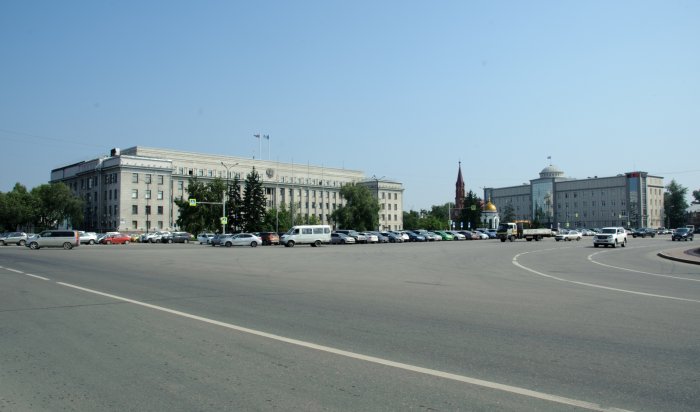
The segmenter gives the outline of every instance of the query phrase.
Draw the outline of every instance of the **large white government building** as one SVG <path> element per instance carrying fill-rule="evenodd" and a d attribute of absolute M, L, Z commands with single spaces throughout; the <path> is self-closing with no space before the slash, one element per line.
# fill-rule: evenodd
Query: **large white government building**
<path fill-rule="evenodd" d="M 566 178 L 564 172 L 550 164 L 542 170 L 539 177 L 523 185 L 499 188 L 484 188 L 484 198 L 490 201 L 497 206 L 502 220 L 507 207 L 511 210 L 515 220 L 537 221 L 543 226 L 555 228 L 597 228 L 609 226 L 640 227 L 662 228 L 664 216 L 664 186 L 663 177 L 652 176 L 645 172 L 629 172 L 609 177 L 591 177 L 584 179 Z"/>
<path fill-rule="evenodd" d="M 274 161 L 135 146 L 124 150 L 112 149 L 109 155 L 57 168 L 51 171 L 51 182 L 63 182 L 85 201 L 85 214 L 84 229 L 94 231 L 118 231 L 135 233 L 156 230 L 177 230 L 178 209 L 175 199 L 188 199 L 188 183 L 190 178 L 206 181 L 218 178 L 226 180 L 239 176 L 242 185 L 247 175 L 255 168 L 261 176 L 268 208 L 294 205 L 294 214 L 300 214 L 302 218 L 314 216 L 324 224 L 332 224 L 331 213 L 346 202 L 340 195 L 341 186 L 353 183 L 368 187 L 379 203 L 379 230 L 403 230 L 403 186 L 401 182 L 365 176 L 362 171 Z"/>

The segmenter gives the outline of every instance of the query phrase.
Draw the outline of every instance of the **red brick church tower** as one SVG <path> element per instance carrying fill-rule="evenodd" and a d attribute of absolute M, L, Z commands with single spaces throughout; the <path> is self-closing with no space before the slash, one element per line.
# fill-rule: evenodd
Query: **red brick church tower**
<path fill-rule="evenodd" d="M 458 220 L 458 218 L 461 214 L 462 209 L 464 208 L 465 190 L 465 185 L 462 174 L 461 167 L 461 160 L 459 163 L 458 175 L 456 183 L 455 198 L 455 205 L 452 213 L 451 220 Z"/>

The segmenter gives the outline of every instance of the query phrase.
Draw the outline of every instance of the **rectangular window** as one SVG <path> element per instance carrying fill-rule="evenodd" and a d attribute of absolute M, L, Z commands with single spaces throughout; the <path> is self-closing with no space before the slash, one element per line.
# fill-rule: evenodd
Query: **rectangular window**
<path fill-rule="evenodd" d="M 149 189 L 145 191 L 145 199 L 151 199 L 151 190 Z"/>
<path fill-rule="evenodd" d="M 157 198 L 158 200 L 162 200 L 163 198 L 163 192 L 164 191 L 160 190 L 157 193 Z"/>
<path fill-rule="evenodd" d="M 152 175 L 150 174 L 145 174 L 145 176 L 144 180 L 146 184 L 151 184 L 152 180 Z"/>
<path fill-rule="evenodd" d="M 163 221 L 158 221 L 158 229 L 163 229 Z"/>
<path fill-rule="evenodd" d="M 150 215 L 151 213 L 151 207 L 152 206 L 148 205 L 145 208 L 145 213 L 146 215 Z"/>
<path fill-rule="evenodd" d="M 159 215 L 163 215 L 164 211 L 164 207 L 162 206 L 157 206 L 157 214 Z"/>
<path fill-rule="evenodd" d="M 139 177 L 138 173 L 132 173 L 132 183 L 138 183 L 139 179 Z"/>
<path fill-rule="evenodd" d="M 137 199 L 138 197 L 138 189 L 132 189 L 132 191 L 131 198 L 133 199 Z"/>
<path fill-rule="evenodd" d="M 132 205 L 132 214 L 138 214 L 138 205 Z"/>
<path fill-rule="evenodd" d="M 158 175 L 157 178 L 157 182 L 160 186 L 161 185 L 164 183 L 164 176 L 162 175 Z"/>

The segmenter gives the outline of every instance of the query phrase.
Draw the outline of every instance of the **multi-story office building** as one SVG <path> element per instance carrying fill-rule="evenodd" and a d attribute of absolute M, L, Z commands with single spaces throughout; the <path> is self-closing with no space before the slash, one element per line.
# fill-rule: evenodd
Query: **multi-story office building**
<path fill-rule="evenodd" d="M 162 149 L 135 146 L 124 150 L 112 149 L 110 155 L 69 165 L 52 170 L 50 182 L 63 182 L 85 201 L 85 229 L 99 231 L 144 232 L 154 230 L 177 230 L 178 209 L 175 199 L 187 200 L 189 179 L 193 177 L 205 182 L 217 178 L 233 180 L 237 175 L 242 183 L 253 168 L 261 175 L 268 208 L 278 208 L 285 205 L 303 218 L 314 216 L 323 224 L 332 224 L 331 213 L 346 202 L 340 195 L 341 186 L 351 183 L 361 184 L 368 187 L 380 204 L 379 221 L 381 229 L 399 230 L 403 228 L 403 187 L 401 183 L 384 179 L 368 178 L 361 171 L 300 164 Z"/>
<path fill-rule="evenodd" d="M 563 171 L 551 165 L 540 171 L 540 177 L 520 186 L 484 189 L 484 199 L 490 199 L 498 208 L 502 219 L 507 208 L 511 211 L 515 219 L 537 221 L 546 226 L 560 228 L 619 226 L 632 227 L 663 227 L 664 206 L 664 185 L 662 177 L 652 176 L 645 172 L 630 172 L 609 177 L 595 177 L 583 179 L 566 178 Z"/>

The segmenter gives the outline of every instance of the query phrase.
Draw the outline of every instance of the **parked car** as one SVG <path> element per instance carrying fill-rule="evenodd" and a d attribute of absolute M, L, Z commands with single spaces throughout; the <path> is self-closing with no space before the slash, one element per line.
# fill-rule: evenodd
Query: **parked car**
<path fill-rule="evenodd" d="M 161 243 L 189 243 L 192 238 L 191 234 L 187 232 L 173 232 L 162 236 L 160 240 Z"/>
<path fill-rule="evenodd" d="M 404 232 L 409 236 L 409 241 L 412 242 L 425 242 L 428 240 L 427 239 L 424 235 L 414 231 L 408 230 Z"/>
<path fill-rule="evenodd" d="M 228 238 L 234 235 L 231 234 L 216 234 L 209 240 L 209 244 L 214 247 L 215 246 L 221 246 L 223 241 L 227 238 Z"/>
<path fill-rule="evenodd" d="M 131 236 L 126 234 L 117 233 L 115 234 L 110 234 L 104 237 L 100 242 L 100 243 L 108 245 L 113 244 L 129 244 L 131 241 Z"/>
<path fill-rule="evenodd" d="M 466 240 L 466 236 L 462 234 L 457 231 L 453 230 L 445 231 L 453 236 L 453 240 Z"/>
<path fill-rule="evenodd" d="M 674 231 L 674 232 L 672 236 L 672 241 L 689 241 L 687 240 L 693 241 L 694 239 L 694 232 L 688 228 L 679 228 Z"/>
<path fill-rule="evenodd" d="M 648 236 L 652 238 L 656 236 L 656 231 L 653 230 L 648 228 L 637 228 L 639 229 L 635 229 L 632 233 L 633 238 L 640 237 L 644 238 Z"/>
<path fill-rule="evenodd" d="M 24 246 L 26 243 L 28 237 L 27 233 L 23 232 L 9 232 L 3 234 L 0 238 L 0 245 L 4 246 L 9 245 L 15 245 Z"/>
<path fill-rule="evenodd" d="M 97 233 L 93 232 L 91 232 L 79 231 L 79 236 L 81 245 L 82 244 L 86 244 L 93 245 L 97 243 Z"/>
<path fill-rule="evenodd" d="M 27 238 L 25 245 L 31 249 L 35 250 L 44 247 L 61 247 L 64 249 L 71 249 L 80 246 L 79 236 L 78 231 L 70 230 L 48 230 Z"/>
<path fill-rule="evenodd" d="M 361 236 L 362 235 L 365 236 L 366 240 L 365 244 L 366 243 L 370 243 L 374 244 L 379 243 L 379 237 L 375 234 L 371 232 L 359 232 Z"/>
<path fill-rule="evenodd" d="M 200 245 L 203 244 L 209 244 L 209 241 L 215 236 L 214 233 L 205 232 L 201 233 L 197 236 L 197 241 L 198 241 Z"/>
<path fill-rule="evenodd" d="M 398 233 L 394 232 L 382 232 L 381 234 L 385 237 L 386 237 L 388 242 L 391 243 L 403 243 L 404 239 L 402 235 Z"/>
<path fill-rule="evenodd" d="M 228 247 L 235 246 L 245 246 L 256 247 L 262 244 L 262 239 L 258 236 L 254 234 L 250 233 L 240 233 L 238 234 L 232 235 L 222 240 L 222 246 Z"/>
<path fill-rule="evenodd" d="M 582 238 L 582 234 L 576 230 L 561 230 L 555 237 L 556 242 L 557 241 L 574 241 L 572 240 L 580 241 Z"/>
<path fill-rule="evenodd" d="M 441 237 L 441 240 L 454 240 L 454 236 L 450 233 L 446 231 L 434 231 L 434 233 Z"/>
<path fill-rule="evenodd" d="M 355 244 L 356 242 L 355 238 L 351 236 L 349 236 L 343 233 L 334 232 L 332 233 L 331 234 L 331 244 Z"/>
<path fill-rule="evenodd" d="M 163 237 L 171 234 L 169 233 L 171 232 L 163 231 L 155 231 L 157 232 L 153 232 L 145 234 L 142 238 L 142 243 L 160 243 Z"/>
<path fill-rule="evenodd" d="M 350 230 L 343 229 L 339 230 L 336 230 L 336 232 L 345 234 L 354 238 L 355 238 L 357 244 L 358 243 L 367 243 L 367 238 L 366 236 L 361 234 L 354 230 Z"/>
<path fill-rule="evenodd" d="M 261 232 L 257 235 L 262 239 L 263 245 L 279 245 L 280 243 L 280 238 L 278 234 L 274 232 Z"/>
<path fill-rule="evenodd" d="M 476 237 L 479 239 L 489 239 L 490 237 L 487 233 L 481 232 L 476 230 L 472 232 L 474 234 L 472 235 Z"/>
<path fill-rule="evenodd" d="M 439 235 L 431 231 L 424 231 L 426 232 L 422 232 L 422 233 L 426 238 L 429 241 L 442 241 L 442 237 Z"/>

